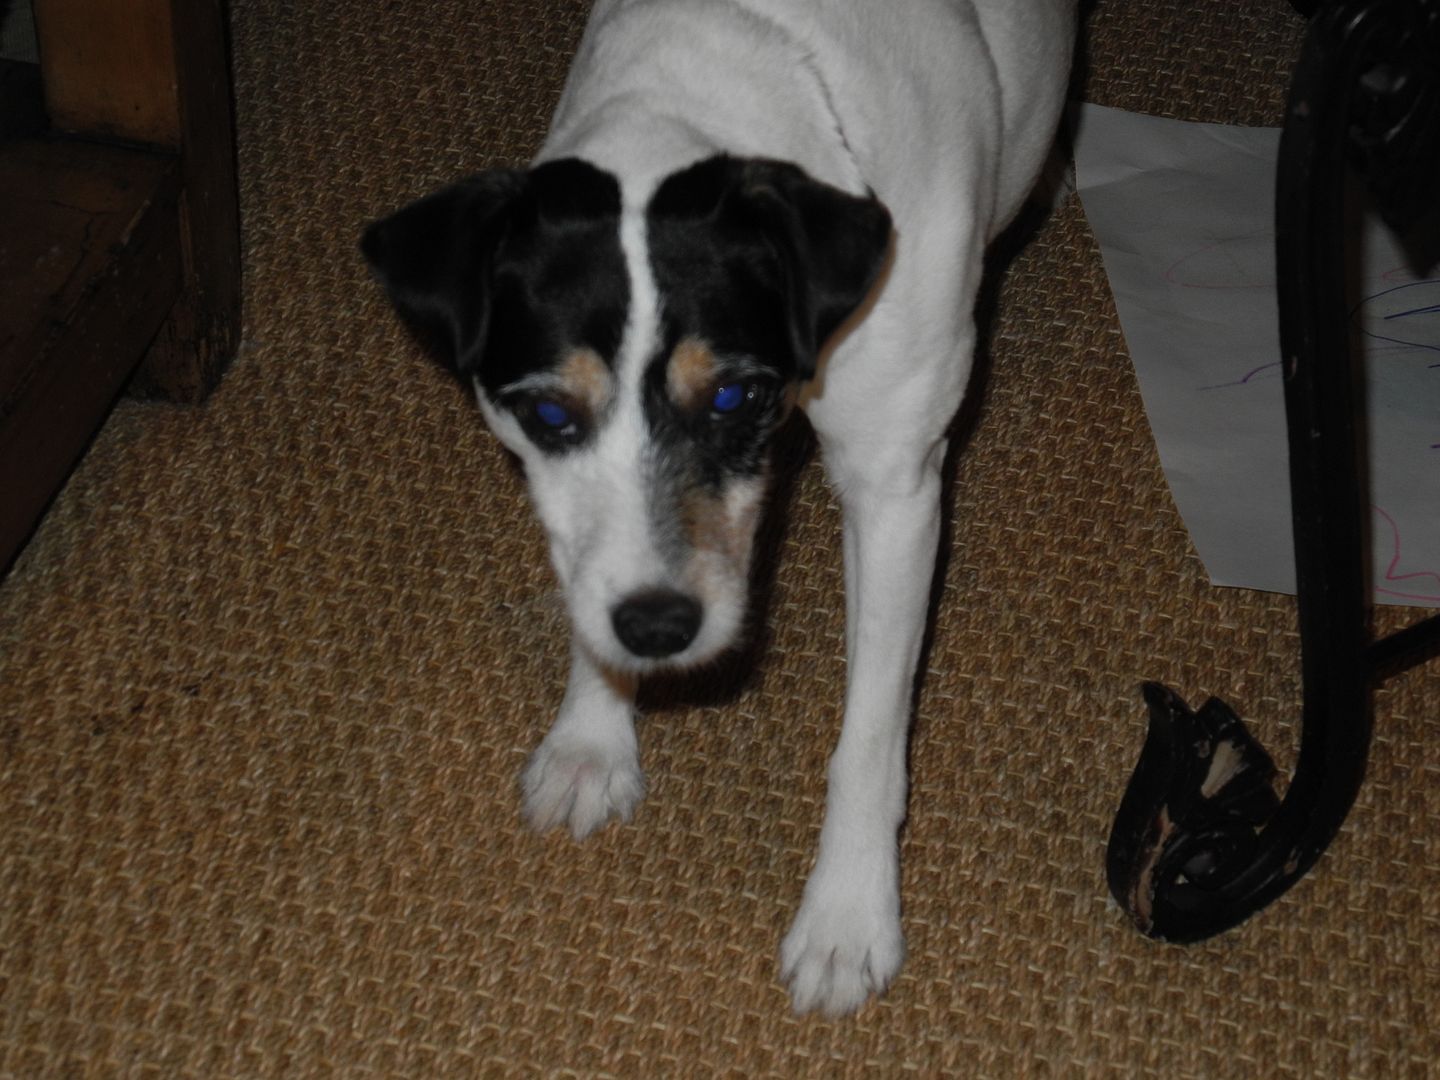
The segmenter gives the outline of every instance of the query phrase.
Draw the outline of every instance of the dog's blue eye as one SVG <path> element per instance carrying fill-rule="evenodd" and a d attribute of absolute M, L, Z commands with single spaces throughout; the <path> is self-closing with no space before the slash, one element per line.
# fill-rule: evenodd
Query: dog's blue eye
<path fill-rule="evenodd" d="M 535 413 L 538 419 L 547 427 L 558 430 L 570 425 L 572 421 L 571 413 L 563 406 L 556 402 L 548 400 L 543 400 L 536 403 L 535 408 Z"/>
<path fill-rule="evenodd" d="M 747 397 L 747 389 L 741 384 L 724 384 L 717 389 L 712 399 L 712 409 L 718 413 L 730 413 L 739 408 L 745 401 Z"/>

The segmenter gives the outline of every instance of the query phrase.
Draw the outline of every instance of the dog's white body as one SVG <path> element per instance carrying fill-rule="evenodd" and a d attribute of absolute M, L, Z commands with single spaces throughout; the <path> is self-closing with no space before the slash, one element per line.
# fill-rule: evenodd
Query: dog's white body
<path fill-rule="evenodd" d="M 857 196 L 871 190 L 889 210 L 895 227 L 891 257 L 872 293 L 823 354 L 817 376 L 798 390 L 843 507 L 849 671 L 841 735 L 830 765 L 827 805 L 815 867 L 781 952 L 797 1010 L 849 1011 L 886 986 L 902 962 L 897 835 L 906 805 L 906 748 L 912 690 L 935 566 L 945 437 L 969 379 L 975 342 L 973 310 L 985 246 L 1021 207 L 1048 153 L 1063 100 L 1072 49 L 1074 5 L 1062 0 L 598 0 L 539 161 L 581 157 L 620 178 L 622 239 L 632 299 L 615 370 L 617 410 L 593 450 L 558 463 L 535 452 L 510 416 L 479 396 L 495 432 L 522 457 L 575 625 L 572 673 L 560 715 L 525 772 L 527 815 L 538 826 L 566 824 L 580 837 L 615 815 L 627 819 L 644 790 L 632 720 L 634 675 L 648 669 L 614 640 L 608 614 L 618 597 L 651 583 L 659 560 L 639 478 L 647 438 L 634 381 L 655 345 L 657 297 L 646 254 L 644 206 L 660 179 L 713 153 L 790 160 L 818 179 Z M 758 482 L 731 494 L 725 525 L 745 538 L 745 559 L 701 565 L 690 582 L 706 603 L 705 625 L 677 663 L 700 662 L 732 643 L 743 621 L 749 525 L 761 496 Z"/>

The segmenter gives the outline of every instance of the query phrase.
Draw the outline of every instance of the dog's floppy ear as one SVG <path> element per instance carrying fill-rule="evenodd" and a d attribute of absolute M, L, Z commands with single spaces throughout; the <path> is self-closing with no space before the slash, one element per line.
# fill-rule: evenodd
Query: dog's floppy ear
<path fill-rule="evenodd" d="M 701 161 L 668 177 L 658 188 L 647 212 L 658 224 L 715 229 L 713 242 L 730 250 L 749 266 L 758 261 L 774 262 L 775 285 L 783 291 L 790 344 L 801 380 L 813 377 L 819 351 L 834 332 L 865 299 L 884 266 L 889 248 L 892 218 L 874 194 L 859 198 L 815 179 L 794 164 L 775 160 L 718 155 Z"/>
<path fill-rule="evenodd" d="M 491 169 L 428 195 L 367 227 L 360 242 L 362 252 L 397 309 L 424 337 L 435 336 L 457 374 L 474 371 L 485 342 L 490 310 L 490 266 L 505 231 L 510 209 L 525 189 L 527 173 L 517 169 Z"/>
<path fill-rule="evenodd" d="M 884 265 L 889 247 L 892 218 L 876 196 L 858 197 L 816 180 L 794 164 L 760 159 L 741 161 L 734 197 L 763 226 L 779 255 L 785 272 L 792 338 L 802 378 L 813 377 L 817 355 L 834 332 L 865 299 Z"/>
<path fill-rule="evenodd" d="M 499 169 L 483 172 L 423 198 L 367 228 L 360 248 L 403 317 L 447 357 L 456 374 L 470 376 L 478 373 L 484 352 L 496 344 L 492 311 L 514 299 L 523 308 L 527 291 L 515 282 L 547 279 L 551 295 L 566 292 L 555 280 L 584 278 L 577 268 L 603 266 L 599 277 L 609 284 L 611 295 L 625 275 L 617 237 L 621 190 L 615 177 L 578 158 L 547 161 L 529 170 Z M 584 315 L 583 297 L 572 287 L 560 302 L 573 320 Z M 587 251 L 590 263 L 577 262 L 575 252 Z M 510 293 L 497 297 L 509 281 Z"/>

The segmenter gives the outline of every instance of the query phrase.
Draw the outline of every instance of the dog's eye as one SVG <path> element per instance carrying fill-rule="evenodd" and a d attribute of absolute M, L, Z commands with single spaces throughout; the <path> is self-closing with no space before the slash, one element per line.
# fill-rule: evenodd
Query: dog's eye
<path fill-rule="evenodd" d="M 719 386 L 712 397 L 711 406 L 713 412 L 721 415 L 734 413 L 749 401 L 753 400 L 756 394 L 756 387 L 737 383 L 730 383 Z"/>
<path fill-rule="evenodd" d="M 557 431 L 562 431 L 566 428 L 573 426 L 574 420 L 570 411 L 559 403 L 551 400 L 539 400 L 533 408 L 537 419 L 548 428 Z"/>
<path fill-rule="evenodd" d="M 522 401 L 517 407 L 518 417 L 533 441 L 542 449 L 561 450 L 583 441 L 585 417 L 582 412 L 552 398 L 536 398 Z"/>

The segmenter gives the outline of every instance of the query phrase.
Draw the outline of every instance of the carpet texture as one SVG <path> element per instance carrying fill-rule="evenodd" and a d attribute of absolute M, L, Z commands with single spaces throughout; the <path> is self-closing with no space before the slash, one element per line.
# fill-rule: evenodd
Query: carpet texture
<path fill-rule="evenodd" d="M 232 0 L 246 288 L 244 348 L 215 398 L 198 410 L 122 402 L 0 590 L 0 1074 L 9 1077 L 931 1076 L 1424 1077 L 1440 1053 L 1440 668 L 1418 669 L 1382 689 L 1368 783 L 1333 850 L 1296 890 L 1236 932 L 1188 949 L 1151 944 L 1132 931 L 1105 891 L 1102 856 L 1111 818 L 1146 730 L 1138 683 L 1160 678 L 1196 703 L 1212 692 L 1233 701 L 1284 766 L 1293 760 L 1299 686 L 1291 599 L 1209 587 L 1166 490 L 1093 238 L 1074 198 L 1060 206 L 997 278 L 986 312 L 986 372 L 953 471 L 938 610 L 917 706 L 909 821 L 902 838 L 908 963 L 887 996 L 846 1021 L 793 1017 L 776 975 L 777 943 L 797 905 L 817 835 L 844 677 L 837 510 L 803 438 L 774 525 L 776 543 L 756 665 L 649 692 L 638 733 L 651 788 L 634 821 L 581 843 L 521 827 L 515 776 L 559 704 L 567 649 L 564 618 L 519 478 L 461 391 L 417 353 L 368 279 L 354 246 L 363 223 L 433 186 L 483 166 L 524 161 L 538 144 L 586 13 L 581 0 L 427 0 L 415 3 Z M 1281 0 L 1100 0 L 1088 20 L 1078 95 L 1164 117 L 1275 125 L 1302 25 Z"/>

